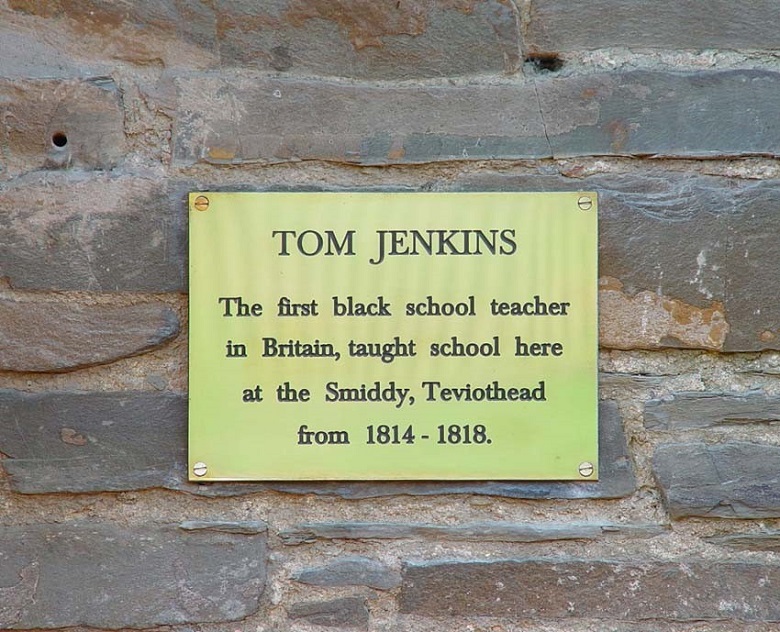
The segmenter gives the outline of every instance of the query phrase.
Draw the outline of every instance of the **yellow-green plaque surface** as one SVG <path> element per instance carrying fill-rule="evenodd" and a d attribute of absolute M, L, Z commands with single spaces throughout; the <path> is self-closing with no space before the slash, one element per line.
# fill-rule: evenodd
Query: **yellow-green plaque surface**
<path fill-rule="evenodd" d="M 210 193 L 190 195 L 189 473 L 192 480 L 281 480 L 458 479 L 595 480 L 597 476 L 597 202 L 595 193 Z"/>

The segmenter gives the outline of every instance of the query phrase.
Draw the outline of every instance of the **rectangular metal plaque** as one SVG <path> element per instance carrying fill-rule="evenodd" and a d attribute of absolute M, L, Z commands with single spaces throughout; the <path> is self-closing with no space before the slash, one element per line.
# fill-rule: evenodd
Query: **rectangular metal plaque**
<path fill-rule="evenodd" d="M 194 193 L 190 195 L 189 471 L 191 480 L 418 480 L 455 479 L 597 480 L 597 194 L 582 193 Z"/>

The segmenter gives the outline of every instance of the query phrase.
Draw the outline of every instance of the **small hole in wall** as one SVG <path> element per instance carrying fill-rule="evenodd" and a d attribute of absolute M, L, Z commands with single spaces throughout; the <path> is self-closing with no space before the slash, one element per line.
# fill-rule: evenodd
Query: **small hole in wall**
<path fill-rule="evenodd" d="M 68 142 L 68 136 L 63 132 L 55 132 L 52 136 L 51 141 L 54 146 L 58 148 L 62 148 L 66 146 Z"/>
<path fill-rule="evenodd" d="M 558 72 L 564 65 L 564 61 L 557 55 L 553 53 L 540 53 L 528 55 L 525 59 L 525 62 L 532 65 L 533 69 L 537 72 Z"/>

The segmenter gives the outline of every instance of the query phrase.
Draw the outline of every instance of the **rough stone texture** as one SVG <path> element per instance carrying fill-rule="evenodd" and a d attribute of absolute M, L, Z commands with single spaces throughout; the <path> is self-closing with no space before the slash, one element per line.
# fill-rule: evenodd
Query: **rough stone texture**
<path fill-rule="evenodd" d="M 763 393 L 736 394 L 691 392 L 689 393 L 676 393 L 671 399 L 647 401 L 645 405 L 644 416 L 645 427 L 651 430 L 670 431 L 728 425 L 739 425 L 776 422 L 780 421 L 780 397 L 769 396 Z"/>
<path fill-rule="evenodd" d="M 188 61 L 171 49 L 170 39 L 185 47 L 201 47 L 200 64 L 276 71 L 281 73 L 379 79 L 431 77 L 516 72 L 520 64 L 519 15 L 513 3 L 506 0 L 441 0 L 433 3 L 422 0 L 375 0 L 369 3 L 358 0 L 267 0 L 261 3 L 244 0 L 219 0 L 207 3 L 183 3 L 176 0 L 120 4 L 106 0 L 56 1 L 10 0 L 6 19 L 35 15 L 37 29 L 64 30 L 82 37 L 86 33 L 104 43 L 111 56 L 135 63 L 161 62 L 174 66 Z"/>
<path fill-rule="evenodd" d="M 184 397 L 160 393 L 81 393 L 55 392 L 32 394 L 0 389 L 0 452 L 8 456 L 0 462 L 9 475 L 12 488 L 23 493 L 50 492 L 118 491 L 160 487 L 179 488 L 186 468 L 186 401 Z"/>
<path fill-rule="evenodd" d="M 706 4 L 706 17 L 702 11 L 702 4 L 696 0 L 659 0 L 649 3 L 638 0 L 594 0 L 572 10 L 572 4 L 566 0 L 532 0 L 530 4 L 530 20 L 525 34 L 527 50 L 544 54 L 553 54 L 620 46 L 635 49 L 755 49 L 772 51 L 780 47 L 780 35 L 774 26 L 780 19 L 780 9 L 774 0 L 760 0 L 747 3 L 735 3 L 728 0 L 712 0 Z"/>
<path fill-rule="evenodd" d="M 158 346 L 173 338 L 179 331 L 178 319 L 174 311 L 164 303 L 157 302 L 125 306 L 76 303 L 6 300 L 0 298 L 0 370 L 40 372 L 55 372 L 106 363 L 125 357 L 139 354 Z"/>
<path fill-rule="evenodd" d="M 600 482 L 405 482 L 317 483 L 301 482 L 189 484 L 186 473 L 186 403 L 183 398 L 161 393 L 81 393 L 55 392 L 32 394 L 6 390 L 0 392 L 0 453 L 10 456 L 1 463 L 9 474 L 12 489 L 24 493 L 116 491 L 158 487 L 188 491 L 205 496 L 232 496 L 272 490 L 298 494 L 332 495 L 347 498 L 370 498 L 398 495 L 474 494 L 522 498 L 617 498 L 633 494 L 636 483 L 623 432 L 621 418 L 613 402 L 601 402 L 599 410 Z"/>
<path fill-rule="evenodd" d="M 41 41 L 41 33 L 33 30 L 21 30 L 15 25 L 3 20 L 6 16 L 0 6 L 0 59 L 4 60 L 0 67 L 0 77 L 7 78 L 41 79 L 52 78 L 85 78 L 106 75 L 108 69 L 101 63 L 78 63 L 74 60 L 62 54 L 61 49 L 48 42 Z"/>
<path fill-rule="evenodd" d="M 780 531 L 770 531 L 763 533 L 741 533 L 703 538 L 707 541 L 713 544 L 739 550 L 756 551 L 780 552 Z"/>
<path fill-rule="evenodd" d="M 186 183 L 170 184 L 145 178 L 54 174 L 48 173 L 19 178 L 5 185 L 0 184 L 0 278 L 4 277 L 13 288 L 37 290 L 148 291 L 157 292 L 180 291 L 186 287 Z"/>
<path fill-rule="evenodd" d="M 368 165 L 409 164 L 457 160 L 539 158 L 591 155 L 649 155 L 696 157 L 755 155 L 778 155 L 780 128 L 776 115 L 780 73 L 755 70 L 729 70 L 678 74 L 649 71 L 612 72 L 530 80 L 519 84 L 473 84 L 461 86 L 404 86 L 382 87 L 315 81 L 259 78 L 255 80 L 201 75 L 177 79 L 178 101 L 174 132 L 175 156 L 179 163 L 245 164 L 319 160 Z"/>
<path fill-rule="evenodd" d="M 502 157 L 534 157 L 549 154 L 534 86 L 530 84 L 483 85 L 466 87 L 401 85 L 383 87 L 322 81 L 271 79 L 242 80 L 211 76 L 177 78 L 178 104 L 174 128 L 174 150 L 177 161 L 184 164 L 200 161 L 216 164 L 276 163 L 316 160 L 375 165 Z"/>
<path fill-rule="evenodd" d="M 235 535 L 204 530 L 197 533 L 184 532 L 175 525 L 124 527 L 113 524 L 68 523 L 0 527 L 0 625 L 5 629 L 19 629 L 85 626 L 112 629 L 190 623 L 239 620 L 257 611 L 265 583 L 266 539 L 264 535 Z"/>
<path fill-rule="evenodd" d="M 305 602 L 293 604 L 288 608 L 288 615 L 291 620 L 302 620 L 310 624 L 327 627 L 367 628 L 369 619 L 369 613 L 364 599 L 355 597 L 347 597 L 325 602 Z"/>
<path fill-rule="evenodd" d="M 14 81 L 0 78 L 0 118 L 4 123 L 0 128 L 0 179 L 41 168 L 58 169 L 76 167 L 83 169 L 111 169 L 122 159 L 124 148 L 124 125 L 119 93 L 114 83 L 109 79 L 100 78 L 88 81 L 42 80 Z M 61 147 L 55 144 L 57 134 L 63 134 L 67 140 Z"/>
<path fill-rule="evenodd" d="M 234 534 L 250 535 L 254 535 L 267 533 L 268 529 L 267 525 L 263 522 L 255 521 L 229 522 L 230 521 L 185 521 L 178 526 L 185 531 L 210 531 Z"/>
<path fill-rule="evenodd" d="M 326 587 L 343 586 L 366 586 L 378 589 L 390 589 L 399 586 L 401 582 L 401 576 L 399 572 L 378 561 L 362 557 L 349 557 L 338 559 L 324 566 L 304 569 L 293 576 L 294 580 L 300 583 Z"/>
<path fill-rule="evenodd" d="M 774 298 L 779 292 L 776 260 L 780 255 L 776 238 L 777 208 L 780 203 L 780 180 L 738 181 L 726 178 L 652 171 L 642 174 L 617 174 L 593 176 L 579 179 L 556 176 L 474 176 L 456 184 L 455 190 L 595 191 L 599 194 L 600 343 L 603 347 L 623 349 L 692 348 L 735 352 L 780 349 L 780 306 Z"/>
<path fill-rule="evenodd" d="M 657 447 L 653 460 L 653 470 L 663 493 L 668 511 L 673 518 L 691 517 L 756 518 L 780 517 L 780 447 L 743 442 L 733 442 L 711 445 L 700 443 L 666 444 Z"/>
<path fill-rule="evenodd" d="M 662 534 L 665 530 L 658 524 L 576 523 L 546 523 L 520 524 L 493 522 L 448 526 L 428 524 L 393 523 L 344 523 L 308 523 L 280 532 L 279 536 L 284 544 L 297 545 L 332 539 L 359 540 L 390 539 L 415 539 L 428 538 L 436 540 L 502 542 L 538 542 L 568 540 L 598 540 L 606 537 L 639 538 L 650 538 Z"/>
<path fill-rule="evenodd" d="M 593 560 L 561 561 L 540 559 L 517 561 L 432 563 L 406 566 L 400 601 L 401 612 L 427 616 L 493 616 L 517 619 L 578 618 L 635 620 L 657 619 L 678 621 L 719 620 L 762 621 L 780 621 L 780 596 L 775 587 L 780 578 L 780 566 L 740 563 L 726 564 L 645 562 L 639 563 Z"/>

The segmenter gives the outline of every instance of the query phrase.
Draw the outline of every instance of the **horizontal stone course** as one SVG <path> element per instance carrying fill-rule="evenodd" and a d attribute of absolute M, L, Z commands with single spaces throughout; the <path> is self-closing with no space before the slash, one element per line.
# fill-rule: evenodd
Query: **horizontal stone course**
<path fill-rule="evenodd" d="M 780 566 L 742 563 L 662 562 L 630 562 L 599 560 L 566 560 L 534 559 L 487 562 L 435 562 L 406 565 L 399 603 L 401 613 L 434 617 L 485 616 L 517 619 L 562 619 L 579 618 L 629 621 L 644 620 L 699 621 L 723 620 L 742 621 L 780 621 L 780 597 L 774 587 L 780 579 Z"/>
<path fill-rule="evenodd" d="M 182 531 L 175 524 L 127 527 L 105 523 L 67 523 L 0 526 L 0 627 L 7 629 L 59 628 L 81 626 L 109 629 L 154 627 L 162 625 L 239 620 L 257 611 L 266 580 L 266 538 L 264 534 L 238 535 L 204 529 L 196 533 Z"/>
<path fill-rule="evenodd" d="M 45 168 L 50 169 L 76 168 L 90 170 L 105 170 L 116 166 L 123 157 L 125 142 L 122 106 L 118 88 L 111 79 L 100 78 L 92 80 L 20 80 L 0 79 L 0 109 L 4 123 L 0 128 L 0 181 L 20 174 Z"/>
<path fill-rule="evenodd" d="M 780 552 L 780 531 L 776 530 L 763 532 L 727 534 L 718 536 L 705 537 L 705 540 L 712 544 L 738 550 L 751 551 L 755 551 Z"/>
<path fill-rule="evenodd" d="M 568 0 L 532 0 L 530 4 L 530 19 L 525 33 L 527 50 L 544 54 L 555 54 L 615 47 L 625 47 L 636 50 L 659 49 L 695 50 L 705 49 L 771 51 L 780 47 L 780 34 L 775 26 L 780 18 L 780 9 L 774 0 L 759 0 L 746 3 L 735 3 L 728 0 L 709 0 L 704 18 L 702 4 L 696 0 L 659 0 L 649 3 L 638 0 L 592 0 L 584 4 L 578 4 L 575 11 Z"/>
<path fill-rule="evenodd" d="M 520 498 L 612 498 L 628 496 L 634 491 L 636 483 L 622 428 L 622 421 L 614 402 L 601 402 L 600 407 L 600 482 L 398 482 L 318 483 L 300 482 L 191 484 L 187 482 L 186 468 L 187 426 L 185 397 L 165 393 L 81 393 L 63 392 L 27 393 L 0 389 L 0 452 L 9 456 L 0 463 L 9 475 L 12 490 L 24 493 L 119 491 L 160 487 L 209 496 L 232 496 L 272 490 L 290 493 L 340 496 L 346 498 L 369 498 L 398 495 L 476 494 Z"/>
<path fill-rule="evenodd" d="M 586 522 L 555 523 L 545 522 L 533 523 L 482 522 L 459 525 L 442 525 L 411 523 L 382 523 L 339 522 L 335 523 L 306 523 L 281 531 L 279 537 L 285 545 L 298 545 L 322 540 L 425 539 L 452 541 L 518 542 L 524 543 L 569 540 L 597 540 L 605 538 L 651 538 L 664 533 L 664 527 L 654 524 L 629 524 Z"/>
<path fill-rule="evenodd" d="M 651 400 L 645 403 L 644 416 L 645 427 L 650 430 L 665 431 L 715 427 L 771 423 L 780 421 L 780 397 L 770 396 L 762 393 L 735 394 L 731 393 L 691 392 L 689 393 L 677 393 L 669 399 Z"/>
<path fill-rule="evenodd" d="M 174 78 L 177 100 L 174 129 L 174 155 L 180 165 L 201 162 L 231 165 L 319 160 L 362 165 L 416 164 L 443 161 L 538 158 L 597 155 L 706 157 L 779 154 L 780 126 L 776 122 L 780 73 L 760 70 L 697 71 L 685 73 L 634 70 L 533 78 L 523 82 L 455 85 L 376 85 L 276 78 L 246 79 L 205 74 Z"/>
<path fill-rule="evenodd" d="M 664 497 L 667 509 L 673 518 L 702 517 L 740 518 L 744 519 L 780 517 L 780 446 L 735 441 L 710 445 L 698 442 L 670 444 L 663 444 L 657 447 L 653 459 L 653 470 Z"/>
<path fill-rule="evenodd" d="M 0 299 L 0 370 L 39 372 L 58 372 L 111 362 L 121 358 L 139 354 L 159 346 L 179 334 L 179 322 L 176 314 L 166 303 L 154 302 L 124 306 L 117 306 L 74 302 L 26 301 Z"/>

